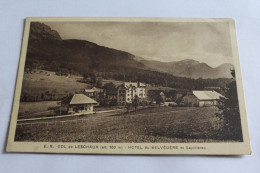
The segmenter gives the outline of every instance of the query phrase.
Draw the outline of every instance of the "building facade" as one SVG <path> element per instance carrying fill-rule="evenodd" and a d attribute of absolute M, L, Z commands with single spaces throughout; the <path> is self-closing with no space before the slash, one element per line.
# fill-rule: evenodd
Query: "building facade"
<path fill-rule="evenodd" d="M 94 97 L 95 95 L 95 91 L 92 89 L 85 89 L 84 91 L 86 96 L 87 95 L 89 97 Z"/>
<path fill-rule="evenodd" d="M 138 82 L 124 82 L 122 85 L 118 86 L 117 91 L 117 104 L 120 105 L 126 105 L 128 103 L 132 103 L 132 102 L 134 99 L 136 95 L 141 101 L 146 99 L 146 85 L 142 83 Z"/>
<path fill-rule="evenodd" d="M 89 89 L 85 89 L 84 92 L 84 94 L 88 96 L 88 97 L 95 98 L 100 97 L 104 95 L 104 90 L 100 88 L 93 87 Z"/>

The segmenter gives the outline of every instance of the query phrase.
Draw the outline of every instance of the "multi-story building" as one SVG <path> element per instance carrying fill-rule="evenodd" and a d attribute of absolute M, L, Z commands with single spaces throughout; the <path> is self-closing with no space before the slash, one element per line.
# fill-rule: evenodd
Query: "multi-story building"
<path fill-rule="evenodd" d="M 132 103 L 133 99 L 134 101 L 135 96 L 139 96 L 137 97 L 141 100 L 145 100 L 146 98 L 146 85 L 142 83 L 138 82 L 124 82 L 122 85 L 118 86 L 117 99 L 117 104 L 120 105 L 126 105 L 128 103 Z"/>

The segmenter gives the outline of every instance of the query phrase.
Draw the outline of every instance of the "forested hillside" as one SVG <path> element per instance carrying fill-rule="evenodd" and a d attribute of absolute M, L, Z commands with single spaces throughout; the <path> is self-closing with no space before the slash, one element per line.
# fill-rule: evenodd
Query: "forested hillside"
<path fill-rule="evenodd" d="M 94 75 L 106 79 L 112 79 L 124 81 L 138 81 L 159 86 L 166 86 L 174 88 L 193 89 L 201 89 L 207 86 L 218 86 L 222 87 L 232 79 L 225 79 L 227 78 L 215 79 L 195 79 L 183 77 L 177 77 L 165 72 L 159 71 L 150 67 L 143 62 L 136 60 L 137 57 L 127 52 L 104 47 L 88 41 L 82 40 L 62 40 L 62 39 L 57 31 L 53 30 L 48 26 L 42 23 L 32 22 L 31 24 L 26 63 L 25 67 L 27 72 L 37 68 L 55 72 L 62 75 L 65 74 L 77 74 L 83 76 Z M 177 67 L 181 69 L 181 66 Z"/>

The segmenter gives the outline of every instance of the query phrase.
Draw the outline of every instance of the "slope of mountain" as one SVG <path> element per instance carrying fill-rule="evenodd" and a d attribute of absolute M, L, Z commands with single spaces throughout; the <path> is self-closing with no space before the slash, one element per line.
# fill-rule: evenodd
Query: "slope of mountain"
<path fill-rule="evenodd" d="M 217 76 L 225 76 L 229 78 L 233 77 L 230 75 L 230 70 L 235 68 L 234 67 L 232 64 L 228 63 L 225 63 L 221 65 L 215 68 L 214 68 L 217 74 Z"/>
<path fill-rule="evenodd" d="M 134 60 L 135 56 L 129 53 L 122 51 L 100 46 L 94 43 L 88 41 L 72 39 L 68 40 L 62 40 L 58 32 L 53 30 L 48 26 L 42 23 L 34 22 L 31 23 L 27 54 L 26 67 L 33 68 L 36 66 L 39 67 L 43 67 L 46 69 L 53 71 L 57 71 L 57 69 L 62 68 L 70 69 L 79 73 L 83 74 L 91 70 L 99 71 L 103 70 L 105 71 L 109 69 L 110 70 L 117 67 L 124 68 L 124 67 L 137 68 L 147 69 L 145 65 L 141 62 Z"/>
<path fill-rule="evenodd" d="M 152 69 L 171 74 L 175 76 L 193 78 L 197 79 L 198 78 L 202 78 L 206 79 L 208 78 L 212 79 L 217 78 L 231 78 L 230 70 L 234 68 L 232 64 L 227 63 L 219 66 L 215 68 L 213 68 L 209 66 L 205 63 L 201 63 L 197 61 L 189 59 L 185 59 L 187 60 L 168 62 L 153 61 L 145 60 L 141 60 L 141 62 L 145 64 L 147 66 Z"/>
<path fill-rule="evenodd" d="M 34 39 L 50 39 L 61 40 L 61 38 L 57 31 L 51 29 L 50 27 L 39 22 L 32 22 L 30 27 L 30 31 L 29 40 Z"/>
<path fill-rule="evenodd" d="M 197 79 L 198 78 L 208 78 L 212 79 L 217 78 L 231 78 L 230 69 L 234 67 L 230 64 L 223 64 L 217 68 L 213 68 L 204 63 L 201 63 L 197 61 L 188 59 L 186 60 L 169 62 L 151 61 L 145 59 L 131 54 L 127 52 L 122 51 L 101 46 L 85 40 L 78 40 L 74 39 L 66 40 L 62 40 L 62 39 L 57 31 L 53 30 L 48 26 L 42 23 L 36 22 L 32 22 L 31 25 L 27 52 L 26 67 L 29 68 L 41 68 L 52 71 L 59 71 L 64 69 L 81 74 L 84 74 L 90 72 L 99 72 L 112 77 L 116 76 L 120 78 L 124 77 L 135 69 L 139 69 L 138 75 L 142 75 L 140 70 L 148 70 L 144 73 L 148 73 L 149 70 L 160 72 L 167 73 L 179 77 L 185 77 Z M 140 77 L 136 77 L 138 81 Z"/>

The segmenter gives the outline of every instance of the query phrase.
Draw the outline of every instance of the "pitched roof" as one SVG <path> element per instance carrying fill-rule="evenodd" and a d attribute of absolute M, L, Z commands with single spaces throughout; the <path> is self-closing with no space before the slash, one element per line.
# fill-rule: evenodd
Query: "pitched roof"
<path fill-rule="evenodd" d="M 215 100 L 221 98 L 219 97 L 223 97 L 222 95 L 214 91 L 192 91 L 195 96 L 200 100 Z"/>
<path fill-rule="evenodd" d="M 137 84 L 137 82 L 124 82 L 124 87 L 128 88 L 133 86 L 135 87 L 139 86 Z"/>
<path fill-rule="evenodd" d="M 103 92 L 103 89 L 94 87 L 91 89 L 95 92 Z"/>
<path fill-rule="evenodd" d="M 98 103 L 94 100 L 90 98 L 83 94 L 74 94 L 74 95 L 71 100 L 69 104 L 95 104 Z"/>
<path fill-rule="evenodd" d="M 139 82 L 124 82 L 123 85 L 126 89 L 127 88 L 134 86 L 135 87 L 145 87 L 147 86 L 143 83 Z"/>
<path fill-rule="evenodd" d="M 85 89 L 85 92 L 89 93 L 93 93 L 95 91 L 92 89 Z"/>

